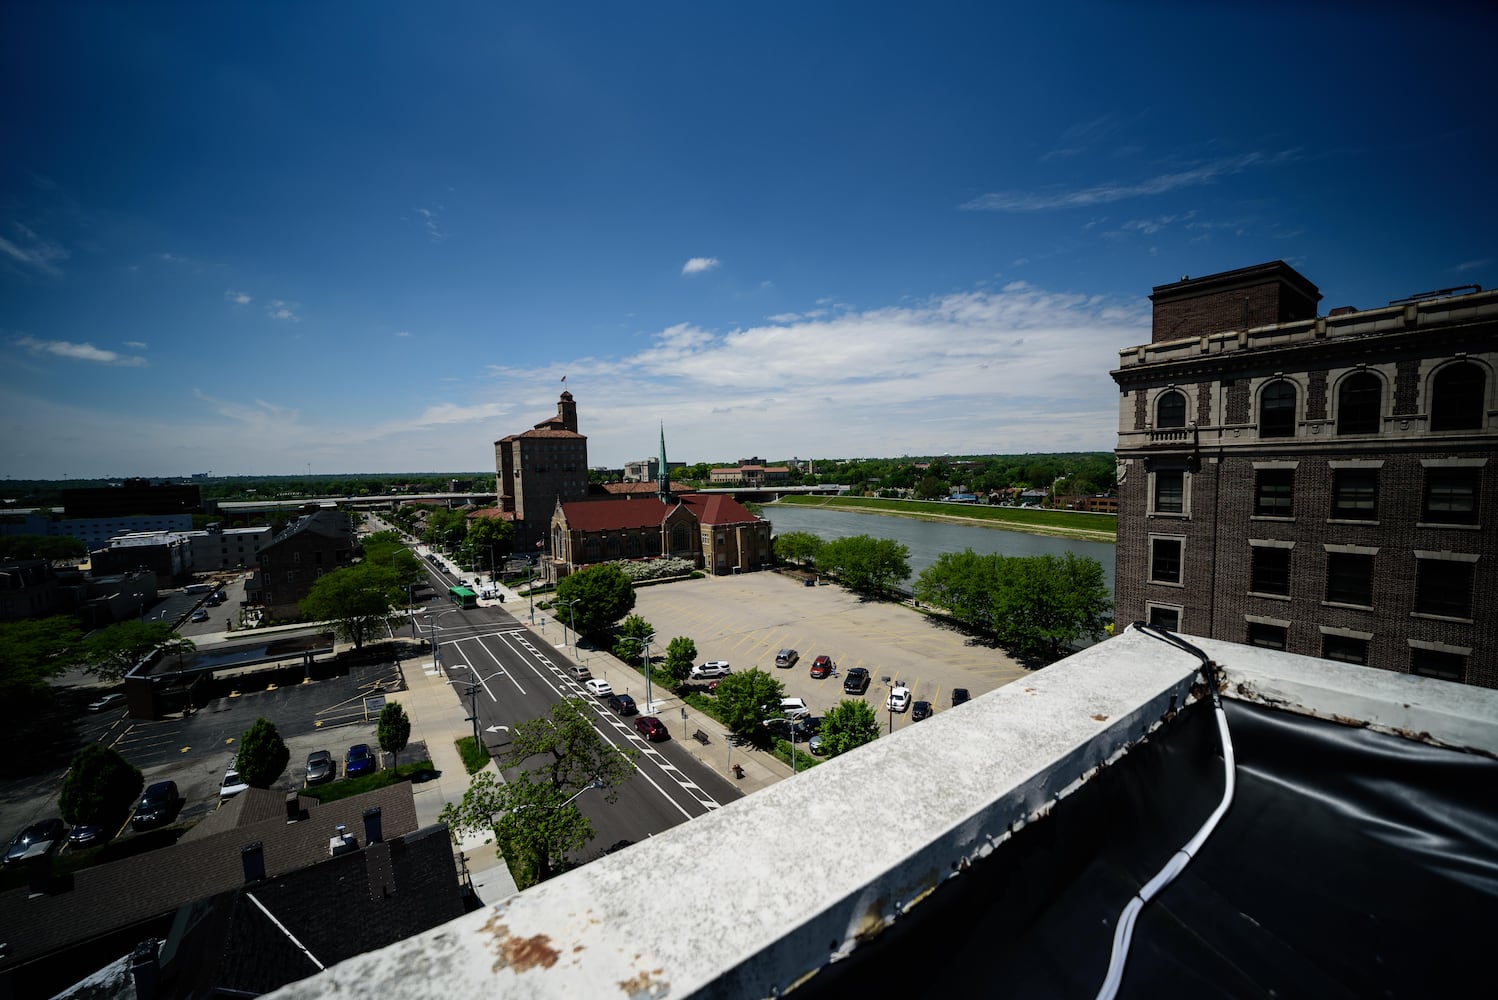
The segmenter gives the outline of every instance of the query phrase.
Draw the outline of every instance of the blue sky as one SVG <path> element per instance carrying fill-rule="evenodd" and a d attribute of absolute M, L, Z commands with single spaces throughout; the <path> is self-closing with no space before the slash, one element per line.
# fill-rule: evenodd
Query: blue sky
<path fill-rule="evenodd" d="M 673 461 L 1112 449 L 1117 425 L 1116 352 L 1147 340 L 1152 285 L 1282 258 L 1322 288 L 1323 306 L 1374 306 L 1425 289 L 1498 281 L 1490 47 L 1498 20 L 1481 6 L 1323 4 L 852 4 L 80 4 L 0 4 L 0 467 L 11 478 L 493 470 L 492 442 L 553 414 L 560 389 L 573 391 L 595 466 L 652 456 L 662 422 Z"/>

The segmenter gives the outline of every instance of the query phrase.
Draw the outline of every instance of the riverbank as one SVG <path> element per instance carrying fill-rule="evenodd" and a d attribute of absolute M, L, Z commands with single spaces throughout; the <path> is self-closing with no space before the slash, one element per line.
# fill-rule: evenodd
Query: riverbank
<path fill-rule="evenodd" d="M 1116 518 L 1103 514 L 1080 514 L 1075 512 L 1031 510 L 923 502 L 919 507 L 908 501 L 895 501 L 871 498 L 790 496 L 762 506 L 767 508 L 784 507 L 803 507 L 859 513 L 874 513 L 930 522 L 960 524 L 1001 530 L 1111 544 L 1116 542 Z M 1080 523 L 1065 523 L 1079 519 L 1106 518 L 1107 528 L 1092 528 Z"/>

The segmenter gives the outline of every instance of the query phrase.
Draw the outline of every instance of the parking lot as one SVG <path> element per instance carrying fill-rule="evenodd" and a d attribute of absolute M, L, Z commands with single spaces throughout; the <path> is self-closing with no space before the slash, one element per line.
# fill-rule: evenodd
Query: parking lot
<path fill-rule="evenodd" d="M 1025 675 L 1026 671 L 1002 651 L 925 617 L 908 606 L 864 600 L 838 586 L 803 587 L 801 580 L 771 571 L 737 576 L 698 579 L 637 589 L 636 611 L 654 626 L 657 639 L 651 653 L 662 657 L 671 637 L 692 637 L 698 649 L 697 662 L 719 658 L 730 662 L 735 673 L 757 667 L 781 680 L 788 696 L 800 696 L 818 716 L 845 697 L 842 684 L 850 667 L 865 667 L 873 679 L 863 698 L 880 712 L 886 725 L 885 700 L 890 687 L 901 683 L 913 689 L 912 700 L 928 700 L 937 712 L 951 708 L 951 690 L 966 687 L 974 698 Z M 808 674 L 814 657 L 828 654 L 838 666 L 836 678 L 814 679 Z M 785 646 L 798 650 L 801 659 L 791 668 L 775 667 L 776 652 Z M 910 711 L 894 714 L 894 728 L 910 724 Z"/>

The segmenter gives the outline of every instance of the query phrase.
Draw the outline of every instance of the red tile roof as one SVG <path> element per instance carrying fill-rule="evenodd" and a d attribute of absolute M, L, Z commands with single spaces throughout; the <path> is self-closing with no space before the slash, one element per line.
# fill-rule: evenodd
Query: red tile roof
<path fill-rule="evenodd" d="M 682 495 L 681 500 L 692 508 L 700 523 L 709 525 L 753 523 L 761 520 L 736 500 L 729 496 L 721 494 L 694 494 Z"/>
<path fill-rule="evenodd" d="M 658 488 L 654 481 L 646 482 L 610 483 L 603 484 L 603 490 L 610 494 L 655 494 Z M 678 494 L 689 492 L 691 488 L 685 484 L 672 481 L 669 486 L 672 492 Z"/>
<path fill-rule="evenodd" d="M 469 513 L 467 517 L 471 519 L 476 518 L 494 519 L 510 521 L 516 520 L 514 511 L 506 511 L 499 507 L 492 507 L 477 510 Z"/>
<path fill-rule="evenodd" d="M 563 514 L 569 529 L 588 532 L 659 527 L 671 509 L 652 494 L 648 497 L 624 498 L 608 498 L 562 503 Z"/>

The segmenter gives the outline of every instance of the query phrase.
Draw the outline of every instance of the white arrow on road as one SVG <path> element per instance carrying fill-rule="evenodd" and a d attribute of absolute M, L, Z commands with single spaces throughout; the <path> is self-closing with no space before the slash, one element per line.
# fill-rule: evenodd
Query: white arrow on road
<path fill-rule="evenodd" d="M 509 732 L 509 726 L 497 725 L 495 726 L 491 726 L 486 729 L 486 732 L 492 733 L 501 732 Z"/>

